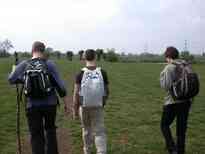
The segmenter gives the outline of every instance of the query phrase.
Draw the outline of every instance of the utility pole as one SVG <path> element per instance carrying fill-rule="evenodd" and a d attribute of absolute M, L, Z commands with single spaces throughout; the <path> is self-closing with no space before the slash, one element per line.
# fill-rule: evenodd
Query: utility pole
<path fill-rule="evenodd" d="M 185 40 L 184 45 L 184 51 L 188 51 L 188 42 L 189 41 Z"/>

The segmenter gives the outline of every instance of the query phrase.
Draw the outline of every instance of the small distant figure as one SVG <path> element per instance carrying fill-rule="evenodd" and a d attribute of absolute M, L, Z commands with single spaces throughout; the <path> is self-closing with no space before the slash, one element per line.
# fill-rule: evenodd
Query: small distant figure
<path fill-rule="evenodd" d="M 84 51 L 82 50 L 81 49 L 78 53 L 79 55 L 79 59 L 80 61 L 83 60 Z"/>
<path fill-rule="evenodd" d="M 26 99 L 26 114 L 28 122 L 29 129 L 31 136 L 32 154 L 58 154 L 57 141 L 55 120 L 56 122 L 56 114 L 58 101 L 58 97 L 56 91 L 58 92 L 59 96 L 63 98 L 64 103 L 65 107 L 65 110 L 67 110 L 68 102 L 67 92 L 64 83 L 61 78 L 55 64 L 51 61 L 44 58 L 45 45 L 41 42 L 34 42 L 32 49 L 32 59 L 27 60 L 23 61 L 14 67 L 9 77 L 9 82 L 12 84 L 23 84 L 24 89 L 22 89 Z"/>
<path fill-rule="evenodd" d="M 167 149 L 170 154 L 185 154 L 185 140 L 186 136 L 187 124 L 190 108 L 194 97 L 198 94 L 199 90 L 199 82 L 197 74 L 193 71 L 190 64 L 183 60 L 179 60 L 179 54 L 178 50 L 174 47 L 168 47 L 165 52 L 165 57 L 168 64 L 164 68 L 160 75 L 160 83 L 162 88 L 167 92 L 167 96 L 165 98 L 165 102 L 163 108 L 161 123 L 161 130 L 163 134 L 166 144 Z M 176 117 L 176 137 L 177 135 L 176 143 L 173 139 L 171 131 L 170 126 L 173 122 Z"/>
<path fill-rule="evenodd" d="M 97 151 L 97 154 L 106 154 L 107 150 L 106 135 L 104 123 L 104 116 L 103 109 L 105 105 L 109 95 L 109 91 L 108 84 L 109 84 L 107 74 L 104 70 L 96 66 L 96 52 L 91 49 L 85 51 L 84 55 L 86 66 L 80 72 L 76 77 L 73 100 L 74 102 L 74 115 L 76 119 L 79 115 L 81 121 L 84 146 L 83 151 L 84 149 L 84 154 L 91 154 L 91 150 L 94 140 Z"/>
<path fill-rule="evenodd" d="M 15 65 L 17 65 L 19 61 L 18 53 L 15 51 L 14 53 L 15 61 Z"/>

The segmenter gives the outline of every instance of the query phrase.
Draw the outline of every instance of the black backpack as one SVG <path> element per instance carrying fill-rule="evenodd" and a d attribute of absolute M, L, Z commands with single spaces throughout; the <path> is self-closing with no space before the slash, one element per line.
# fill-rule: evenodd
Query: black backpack
<path fill-rule="evenodd" d="M 174 100 L 187 100 L 192 98 L 196 96 L 199 92 L 200 86 L 199 79 L 197 73 L 194 72 L 192 68 L 191 64 L 188 63 L 184 61 L 183 62 L 175 63 L 172 64 L 176 65 L 175 74 L 176 72 L 176 79 L 172 85 L 170 92 Z"/>
<path fill-rule="evenodd" d="M 31 59 L 33 60 L 28 60 L 24 75 L 24 92 L 25 96 L 34 99 L 41 99 L 46 97 L 50 95 L 50 94 L 53 89 L 50 78 L 51 78 L 51 75 L 50 75 L 47 67 L 46 60 L 42 59 Z"/>

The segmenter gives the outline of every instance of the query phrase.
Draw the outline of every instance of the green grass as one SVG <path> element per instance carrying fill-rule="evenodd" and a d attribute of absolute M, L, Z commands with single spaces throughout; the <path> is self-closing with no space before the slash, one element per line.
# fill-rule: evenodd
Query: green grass
<path fill-rule="evenodd" d="M 164 91 L 160 89 L 159 82 L 159 74 L 164 66 L 159 64 L 127 63 L 101 63 L 100 65 L 107 70 L 110 82 L 111 95 L 106 107 L 105 108 L 105 123 L 107 128 L 108 140 L 108 154 L 162 154 L 166 153 L 163 139 L 160 130 L 160 122 L 162 110 Z M 16 146 L 15 125 L 16 116 L 15 87 L 12 88 L 7 82 L 7 76 L 12 64 L 12 59 L 0 59 L 0 87 L 1 85 L 0 98 L 0 154 L 14 154 Z M 200 74 L 201 86 L 201 92 L 194 102 L 190 113 L 187 137 L 187 154 L 205 154 L 205 99 L 204 95 L 205 85 L 205 74 L 204 65 L 194 65 L 196 71 Z M 82 145 L 80 125 L 79 121 L 73 121 L 63 117 L 63 109 L 59 110 L 57 122 L 60 127 L 65 127 L 70 129 L 72 135 L 71 137 L 74 148 L 74 154 L 81 154 Z M 68 88 L 69 94 L 72 94 L 73 82 L 76 73 L 80 70 L 81 64 L 78 62 L 70 62 L 63 60 L 56 62 L 59 68 Z M 26 120 L 22 113 L 23 120 L 22 121 L 22 125 L 24 134 L 27 134 Z M 175 133 L 175 123 L 173 126 L 173 130 Z"/>

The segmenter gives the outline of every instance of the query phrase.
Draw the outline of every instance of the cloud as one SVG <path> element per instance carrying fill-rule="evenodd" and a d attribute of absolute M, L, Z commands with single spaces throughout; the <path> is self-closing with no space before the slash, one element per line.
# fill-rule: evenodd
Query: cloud
<path fill-rule="evenodd" d="M 191 51 L 197 53 L 201 52 L 203 47 L 204 38 L 201 37 L 201 34 L 205 34 L 204 27 L 204 16 L 205 2 L 201 0 L 183 0 L 179 1 L 175 0 L 167 0 L 145 1 L 141 0 L 135 1 L 133 0 L 131 6 L 130 4 L 124 5 L 123 16 L 124 23 L 129 23 L 130 31 L 128 35 L 132 36 L 131 41 L 135 40 L 141 46 L 138 46 L 136 42 L 135 48 L 142 51 L 145 44 L 149 44 L 149 50 L 157 52 L 162 52 L 166 46 L 173 45 L 177 47 L 182 51 L 184 47 L 184 39 L 189 40 L 188 46 Z M 129 43 L 128 47 L 134 46 L 133 43 Z M 134 50 L 133 48 L 129 50 Z"/>
<path fill-rule="evenodd" d="M 120 7 L 119 6 L 121 0 L 105 0 L 101 1 L 91 0 L 52 0 L 54 1 L 46 0 L 43 1 L 39 0 L 21 0 L 17 1 L 4 1 L 0 8 L 0 17 L 3 21 L 0 27 L 0 31 L 2 35 L 13 38 L 18 42 L 22 41 L 21 37 L 24 38 L 28 38 L 29 40 L 38 39 L 40 38 L 44 40 L 54 40 L 50 42 L 61 42 L 54 39 L 61 37 L 61 39 L 65 39 L 62 37 L 68 37 L 69 42 L 77 37 L 75 36 L 83 35 L 95 29 L 101 24 L 108 21 L 118 13 Z"/>
<path fill-rule="evenodd" d="M 31 43 L 35 40 L 41 40 L 47 43 L 48 45 L 61 50 L 68 50 L 66 49 L 78 50 L 82 48 L 109 48 L 114 47 L 119 51 L 138 52 L 142 52 L 146 43 L 148 44 L 150 51 L 157 52 L 162 52 L 167 45 L 176 45 L 180 50 L 183 49 L 185 39 L 189 40 L 189 49 L 199 53 L 202 50 L 205 38 L 201 37 L 205 34 L 204 25 L 205 27 L 205 2 L 201 0 L 157 0 L 153 1 L 145 0 L 105 0 L 101 1 L 91 0 L 43 0 L 20 0 L 16 1 L 9 0 L 3 1 L 0 7 L 0 15 L 1 23 L 0 28 L 1 38 L 6 37 L 12 40 L 17 50 L 29 50 Z"/>
<path fill-rule="evenodd" d="M 77 27 L 82 25 L 85 26 L 94 24 L 98 22 L 102 22 L 112 17 L 117 13 L 118 9 L 118 4 L 116 0 L 110 0 L 112 1 L 106 0 L 102 1 L 90 0 L 52 0 L 54 1 L 46 0 L 43 1 L 39 0 L 20 0 L 12 2 L 6 1 L 3 3 L 5 4 L 0 6 L 0 16 L 3 21 L 3 26 L 5 27 L 9 26 L 10 27 L 14 26 L 19 28 L 28 26 L 29 27 L 35 28 L 35 26 L 42 26 L 42 28 L 48 28 L 60 25 L 77 26 Z M 51 27 L 46 27 L 49 26 Z"/>

